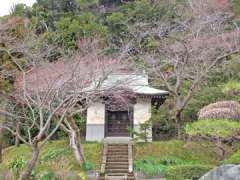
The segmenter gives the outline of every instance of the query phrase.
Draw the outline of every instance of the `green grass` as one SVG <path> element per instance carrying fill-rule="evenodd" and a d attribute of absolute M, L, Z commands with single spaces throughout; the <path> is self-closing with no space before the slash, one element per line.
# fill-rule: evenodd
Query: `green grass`
<path fill-rule="evenodd" d="M 81 167 L 77 163 L 71 150 L 69 146 L 65 140 L 60 140 L 58 141 L 53 141 L 49 142 L 45 145 L 41 151 L 39 159 L 37 165 L 34 170 L 37 173 L 49 171 L 52 172 L 76 172 L 78 173 L 82 171 Z M 3 162 L 0 166 L 0 173 L 5 172 L 9 170 L 9 164 L 17 158 L 21 157 L 25 160 L 29 160 L 31 156 L 30 149 L 26 145 L 22 145 L 19 147 L 11 147 L 4 150 L 3 157 Z M 94 165 L 94 168 L 98 169 L 100 165 L 101 155 L 101 144 L 97 143 L 84 143 L 83 145 L 84 153 L 88 163 Z"/>
<path fill-rule="evenodd" d="M 220 157 L 215 152 L 214 146 L 211 143 L 202 141 L 202 142 L 187 142 L 176 140 L 172 140 L 170 141 L 156 142 L 144 144 L 145 143 L 140 143 L 136 144 L 135 149 L 135 158 L 134 165 L 135 169 L 143 173 L 148 176 L 165 176 L 167 179 L 172 180 L 173 177 L 180 179 L 190 179 L 195 177 L 199 177 L 204 174 L 213 167 L 219 164 Z M 182 172 L 183 174 L 179 173 Z"/>
<path fill-rule="evenodd" d="M 240 150 L 238 150 L 238 151 L 234 153 L 228 158 L 223 161 L 224 164 L 240 164 Z"/>
<path fill-rule="evenodd" d="M 214 147 L 211 143 L 205 142 L 189 142 L 187 143 L 183 141 L 175 140 L 171 140 L 169 141 L 155 142 L 144 144 L 145 143 L 140 143 L 136 144 L 135 149 L 135 159 L 141 159 L 145 156 L 149 155 L 157 158 L 170 157 L 174 157 L 187 161 L 196 161 L 202 163 L 215 165 L 219 163 L 219 158 L 217 154 L 216 155 Z"/>
<path fill-rule="evenodd" d="M 210 119 L 212 120 L 200 120 L 193 123 L 187 124 L 185 128 L 186 133 L 191 136 L 196 136 L 201 135 L 208 136 L 225 138 L 228 137 L 233 136 L 235 133 L 240 131 L 240 122 L 236 122 L 227 120 L 214 120 Z"/>
<path fill-rule="evenodd" d="M 152 176 L 161 174 L 165 174 L 170 177 L 174 176 L 174 173 L 183 172 L 191 172 L 196 175 L 206 171 L 209 167 L 213 167 L 219 164 L 219 158 L 212 144 L 208 142 L 186 142 L 178 140 L 169 140 L 171 141 L 166 141 L 147 143 L 136 143 L 134 146 L 134 157 L 135 161 L 134 164 L 136 169 L 143 172 L 148 175 Z M 74 172 L 74 174 L 85 171 L 76 162 L 72 152 L 67 143 L 67 141 L 62 140 L 58 141 L 51 141 L 45 145 L 41 152 L 37 165 L 34 170 L 36 174 L 47 174 L 50 172 L 60 172 L 63 174 Z M 22 157 L 25 161 L 31 157 L 30 150 L 26 145 L 22 145 L 19 147 L 13 147 L 7 148 L 4 152 L 3 162 L 0 166 L 0 174 L 3 172 L 9 171 L 9 164 L 17 158 Z M 102 145 L 99 143 L 83 143 L 84 152 L 87 162 L 85 169 L 87 169 L 93 165 L 95 170 L 100 168 Z M 187 173 L 190 178 L 191 173 Z M 230 156 L 229 161 L 232 160 Z M 200 171 L 196 170 L 200 168 Z M 238 159 L 234 157 L 233 159 Z"/>

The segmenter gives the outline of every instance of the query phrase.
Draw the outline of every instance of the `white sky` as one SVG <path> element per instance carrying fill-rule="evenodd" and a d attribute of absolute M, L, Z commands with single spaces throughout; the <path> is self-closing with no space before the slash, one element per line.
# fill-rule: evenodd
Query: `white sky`
<path fill-rule="evenodd" d="M 32 6 L 33 4 L 36 0 L 0 0 L 0 16 L 1 16 L 9 14 L 10 9 L 13 4 L 20 3 L 24 3 L 28 5 L 28 6 Z"/>

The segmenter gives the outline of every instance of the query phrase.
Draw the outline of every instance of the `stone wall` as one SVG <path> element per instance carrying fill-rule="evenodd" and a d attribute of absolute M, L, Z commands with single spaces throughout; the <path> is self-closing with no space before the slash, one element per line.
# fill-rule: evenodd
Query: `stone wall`
<path fill-rule="evenodd" d="M 140 129 L 140 124 L 141 124 L 147 121 L 151 118 L 151 99 L 149 98 L 139 98 L 138 97 L 137 102 L 134 106 L 133 115 L 134 113 L 133 119 L 134 117 L 134 129 L 135 131 L 139 131 Z M 148 140 L 151 141 L 152 141 L 152 130 L 149 130 L 148 135 L 149 135 Z"/>
<path fill-rule="evenodd" d="M 105 105 L 101 103 L 95 103 L 88 108 L 87 113 L 86 137 L 86 141 L 100 141 L 104 138 L 105 116 Z"/>

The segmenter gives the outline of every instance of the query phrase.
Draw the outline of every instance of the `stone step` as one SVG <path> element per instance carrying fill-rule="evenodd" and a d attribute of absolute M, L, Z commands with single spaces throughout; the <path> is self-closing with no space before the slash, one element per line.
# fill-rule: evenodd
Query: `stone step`
<path fill-rule="evenodd" d="M 128 177 L 124 176 L 106 176 L 106 178 L 104 179 L 111 180 L 134 180 L 136 179 L 132 176 L 126 176 Z"/>
<path fill-rule="evenodd" d="M 128 162 L 128 156 L 108 156 L 107 158 L 107 162 L 111 161 L 112 162 Z"/>
<path fill-rule="evenodd" d="M 125 152 L 128 152 L 128 148 L 112 148 L 107 150 L 109 151 L 107 152 L 123 152 L 121 151 Z"/>
<path fill-rule="evenodd" d="M 126 156 L 111 156 L 107 157 L 107 162 L 128 162 L 128 157 Z"/>
<path fill-rule="evenodd" d="M 128 144 L 126 143 L 115 143 L 113 144 L 108 144 L 109 147 L 116 146 L 128 146 Z"/>
<path fill-rule="evenodd" d="M 114 161 L 112 162 L 107 162 L 107 165 L 128 165 L 129 164 L 128 161 L 121 161 L 123 162 L 120 161 L 116 162 L 118 161 Z"/>
<path fill-rule="evenodd" d="M 128 169 L 128 166 L 126 165 L 117 165 L 109 166 L 111 165 L 106 165 L 106 169 Z"/>
<path fill-rule="evenodd" d="M 98 180 L 135 180 L 134 176 L 127 176 L 127 179 L 126 178 L 126 176 L 116 176 L 112 175 L 114 176 L 108 175 L 104 176 L 102 176 L 98 178 Z"/>
<path fill-rule="evenodd" d="M 122 180 L 135 180 L 134 175 L 133 173 L 129 173 L 129 159 L 132 154 L 128 154 L 132 152 L 133 151 L 129 151 L 129 144 L 132 145 L 131 138 L 116 137 L 112 137 L 110 138 L 106 138 L 104 141 L 105 144 L 106 142 L 107 148 L 105 152 L 106 157 L 104 159 L 104 164 L 102 164 L 105 171 L 100 175 L 99 180 Z"/>
<path fill-rule="evenodd" d="M 123 144 L 121 145 L 108 145 L 108 149 L 127 149 L 128 147 L 128 145 Z"/>
<path fill-rule="evenodd" d="M 128 168 L 123 168 L 125 169 L 106 169 L 106 171 L 104 172 L 109 173 L 128 173 Z"/>
<path fill-rule="evenodd" d="M 123 158 L 128 158 L 128 154 L 110 154 L 106 156 L 108 157 L 106 158 L 110 158 L 111 160 L 111 158 L 118 159 L 123 159 L 121 158 L 125 159 Z"/>
<path fill-rule="evenodd" d="M 109 152 L 111 153 L 107 153 L 107 156 L 128 156 L 128 152 L 116 152 L 118 153 L 114 152 Z"/>
<path fill-rule="evenodd" d="M 119 147 L 113 147 L 115 148 L 111 147 L 113 148 L 108 148 L 108 151 L 128 151 L 128 147 L 125 148 L 124 146 L 124 148 L 122 147 L 123 148 Z"/>
<path fill-rule="evenodd" d="M 106 163 L 113 162 L 128 162 L 128 157 L 123 157 L 119 158 L 112 156 L 114 157 L 108 157 L 106 161 Z"/>
<path fill-rule="evenodd" d="M 108 149 L 108 153 L 109 152 L 115 151 L 113 152 L 117 151 L 115 152 L 126 151 L 127 153 L 128 149 L 128 148 L 112 148 Z"/>
<path fill-rule="evenodd" d="M 125 159 L 122 160 L 116 159 L 108 159 L 106 162 L 107 165 L 108 163 L 111 164 L 112 163 L 121 164 L 125 163 L 123 164 L 128 164 L 129 163 L 127 159 L 123 160 Z"/>
<path fill-rule="evenodd" d="M 106 167 L 110 167 L 115 168 L 117 167 L 122 168 L 120 167 L 128 168 L 128 163 L 122 164 L 117 164 L 113 163 L 115 164 L 111 163 L 108 163 L 107 162 Z"/>

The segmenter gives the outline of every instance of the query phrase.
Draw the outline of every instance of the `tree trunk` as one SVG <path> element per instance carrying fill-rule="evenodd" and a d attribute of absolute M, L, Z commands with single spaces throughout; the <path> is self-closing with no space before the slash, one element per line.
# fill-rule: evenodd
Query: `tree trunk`
<path fill-rule="evenodd" d="M 0 128 L 0 163 L 2 163 L 3 153 L 3 131 L 1 127 Z M 0 121 L 0 123 L 1 123 L 1 122 Z"/>
<path fill-rule="evenodd" d="M 71 133 L 70 131 L 69 136 L 70 146 L 73 150 L 73 154 L 74 153 L 76 159 L 80 166 L 85 162 L 85 160 L 83 152 L 80 141 L 80 131 L 78 127 L 72 117 L 68 117 L 67 120 L 69 124 L 70 128 Z"/>
<path fill-rule="evenodd" d="M 177 138 L 180 139 L 181 139 L 181 112 L 179 111 L 178 110 L 175 114 L 175 122 L 177 133 Z"/>
<path fill-rule="evenodd" d="M 2 163 L 3 157 L 3 145 L 4 147 L 3 140 L 3 136 L 4 130 L 2 126 L 4 123 L 6 119 L 6 118 L 5 116 L 1 114 L 0 117 L 0 163 Z M 0 105 L 3 110 L 7 109 L 6 108 L 6 102 L 5 98 L 1 96 L 0 101 Z"/>
<path fill-rule="evenodd" d="M 38 145 L 36 143 L 34 146 L 33 144 L 32 151 L 32 159 L 29 161 L 28 161 L 26 170 L 22 173 L 20 179 L 23 180 L 28 180 L 32 177 L 31 176 L 32 171 L 36 164 L 38 159 L 39 153 Z"/>
<path fill-rule="evenodd" d="M 224 145 L 220 139 L 217 139 L 215 144 L 216 144 L 217 149 L 218 147 L 220 157 L 222 161 L 225 157 L 226 151 L 224 147 Z"/>
<path fill-rule="evenodd" d="M 16 125 L 16 131 L 15 142 L 15 146 L 18 147 L 20 146 L 20 141 L 17 135 L 21 134 L 20 133 L 20 123 L 18 119 L 17 118 Z"/>

